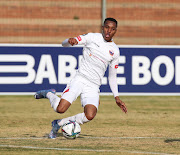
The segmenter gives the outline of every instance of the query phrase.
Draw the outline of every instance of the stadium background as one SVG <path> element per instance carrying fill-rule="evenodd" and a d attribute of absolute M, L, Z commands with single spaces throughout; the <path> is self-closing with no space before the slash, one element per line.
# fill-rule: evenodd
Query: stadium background
<path fill-rule="evenodd" d="M 101 32 L 101 0 L 92 0 L 90 1 L 84 0 L 22 0 L 0 0 L 0 43 L 26 43 L 59 44 L 62 40 L 71 36 L 76 36 L 80 34 L 84 34 L 90 32 Z M 110 0 L 106 0 L 106 8 L 107 6 L 106 15 L 108 17 L 113 17 L 117 19 L 119 23 L 118 31 L 114 40 L 119 45 L 179 45 L 180 39 L 180 0 Z"/>
<path fill-rule="evenodd" d="M 154 154 L 165 155 L 180 154 L 179 144 L 180 142 L 179 126 L 180 114 L 180 96 L 121 96 L 121 98 L 126 104 L 128 108 L 128 115 L 123 114 L 114 102 L 113 96 L 101 96 L 101 103 L 96 118 L 91 122 L 83 125 L 80 138 L 70 142 L 64 139 L 60 132 L 56 140 L 50 140 L 46 138 L 51 128 L 51 121 L 61 117 L 51 109 L 48 100 L 35 100 L 32 95 L 0 95 L 0 154 L 12 154 L 10 155 L 25 154 L 71 154 L 75 155 L 84 154 L 133 155 L 142 154 L 140 155 Z M 32 44 L 59 44 L 66 38 L 90 32 L 101 32 L 101 0 L 4 0 L 0 0 L 0 44 L 9 43 Z M 107 17 L 111 16 L 117 19 L 119 23 L 118 31 L 114 40 L 119 45 L 179 45 L 180 39 L 180 0 L 107 0 Z M 83 110 L 80 104 L 80 97 L 75 102 L 62 117 L 66 117 L 74 115 Z M 0 88 L 7 87 L 10 90 L 18 88 L 18 86 L 10 85 L 12 86 L 1 84 Z M 179 52 L 179 47 L 174 50 L 178 50 L 170 58 L 175 62 L 174 58 Z M 10 49 L 9 51 L 2 49 L 3 54 L 10 53 L 11 55 L 14 51 Z M 24 53 L 29 54 L 25 47 Z M 170 48 L 167 53 L 173 53 Z M 30 88 L 31 86 L 24 85 L 25 88 Z M 14 53 L 21 53 L 19 49 Z M 179 93 L 179 84 L 176 87 Z M 151 88 L 157 90 L 155 86 Z M 151 51 L 148 52 L 151 56 Z"/>

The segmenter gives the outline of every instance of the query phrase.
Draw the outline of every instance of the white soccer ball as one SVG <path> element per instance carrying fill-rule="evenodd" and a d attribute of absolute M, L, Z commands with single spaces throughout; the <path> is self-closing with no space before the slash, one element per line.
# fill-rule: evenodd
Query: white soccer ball
<path fill-rule="evenodd" d="M 73 121 L 68 120 L 70 121 L 65 122 L 62 127 L 62 130 L 61 128 L 64 137 L 68 139 L 74 139 L 78 137 L 81 131 L 81 127 L 80 126 L 77 122 Z"/>

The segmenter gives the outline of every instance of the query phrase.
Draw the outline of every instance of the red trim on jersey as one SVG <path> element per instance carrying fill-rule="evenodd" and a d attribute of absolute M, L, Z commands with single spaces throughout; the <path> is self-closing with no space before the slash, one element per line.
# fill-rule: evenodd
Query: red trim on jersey
<path fill-rule="evenodd" d="M 78 41 L 81 41 L 83 39 L 79 36 L 77 37 Z"/>
<path fill-rule="evenodd" d="M 118 67 L 118 65 L 115 65 L 116 70 Z"/>
<path fill-rule="evenodd" d="M 68 89 L 64 91 L 63 94 L 69 91 L 69 89 Z"/>

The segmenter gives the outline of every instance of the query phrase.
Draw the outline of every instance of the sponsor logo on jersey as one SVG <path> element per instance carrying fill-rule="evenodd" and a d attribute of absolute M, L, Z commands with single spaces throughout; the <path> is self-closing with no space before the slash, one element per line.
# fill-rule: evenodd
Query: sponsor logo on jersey
<path fill-rule="evenodd" d="M 116 70 L 118 67 L 118 65 L 115 65 Z"/>
<path fill-rule="evenodd" d="M 114 52 L 110 50 L 109 49 L 109 53 L 112 57 L 114 54 Z"/>
<path fill-rule="evenodd" d="M 81 41 L 83 39 L 79 36 L 77 37 L 78 41 Z"/>

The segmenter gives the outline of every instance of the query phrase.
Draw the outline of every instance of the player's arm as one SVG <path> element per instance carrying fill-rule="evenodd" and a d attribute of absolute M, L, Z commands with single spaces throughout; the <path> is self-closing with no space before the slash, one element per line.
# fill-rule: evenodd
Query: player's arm
<path fill-rule="evenodd" d="M 115 98 L 116 102 L 116 103 L 122 110 L 122 111 L 126 113 L 127 111 L 127 109 L 125 103 L 121 100 L 120 99 L 118 95 L 118 91 L 117 80 L 117 70 L 114 66 L 114 68 L 110 66 L 109 67 L 109 74 L 108 78 L 110 87 L 112 92 Z"/>
<path fill-rule="evenodd" d="M 66 39 L 62 42 L 62 46 L 65 47 L 70 47 L 74 45 L 77 45 L 78 43 L 78 41 L 74 38 L 68 38 L 70 39 Z"/>
<path fill-rule="evenodd" d="M 87 34 L 88 35 L 81 35 L 77 37 L 67 39 L 62 42 L 62 46 L 65 47 L 71 47 L 78 44 L 79 45 L 85 45 L 91 36 Z"/>

